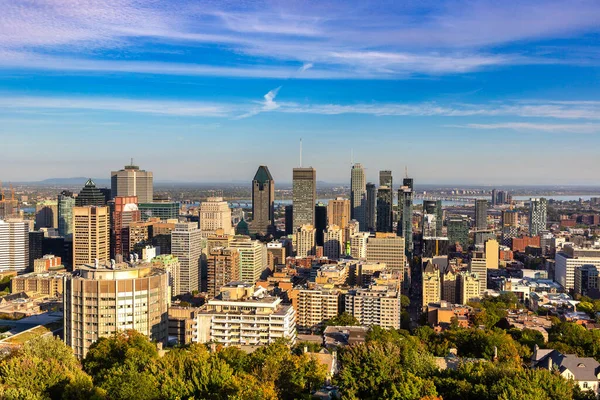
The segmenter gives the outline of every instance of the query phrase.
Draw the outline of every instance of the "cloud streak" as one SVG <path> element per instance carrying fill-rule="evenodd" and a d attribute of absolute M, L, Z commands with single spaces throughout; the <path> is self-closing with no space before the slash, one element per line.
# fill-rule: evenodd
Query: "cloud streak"
<path fill-rule="evenodd" d="M 600 121 L 600 101 L 547 101 L 533 100 L 501 103 L 497 102 L 485 104 L 451 103 L 444 104 L 432 102 L 418 103 L 325 104 L 311 104 L 276 100 L 281 86 L 267 92 L 261 101 L 230 103 L 165 100 L 154 99 L 146 100 L 123 98 L 18 96 L 8 93 L 0 94 L 0 108 L 14 112 L 18 111 L 37 110 L 56 112 L 63 112 L 69 110 L 122 112 L 152 114 L 160 116 L 181 116 L 243 119 L 264 112 L 271 112 L 295 114 L 332 115 L 354 114 L 381 117 L 399 117 L 403 116 L 422 117 L 443 117 L 454 118 L 479 117 L 498 118 L 517 117 L 527 119 L 536 119 L 545 121 L 522 121 L 506 123 L 464 123 L 456 126 L 480 129 L 528 129 L 565 131 L 577 129 L 582 132 L 594 133 L 598 125 L 589 121 Z M 570 124 L 548 124 L 546 120 L 584 121 Z"/>
<path fill-rule="evenodd" d="M 452 125 L 447 125 L 447 127 L 465 128 L 481 130 L 499 130 L 503 129 L 519 131 L 539 131 L 549 133 L 570 133 L 591 134 L 600 133 L 600 124 L 586 123 L 588 124 L 563 124 L 541 123 L 515 122 L 507 122 L 505 123 L 476 124 Z"/>
<path fill-rule="evenodd" d="M 473 3 L 461 0 L 413 4 L 390 3 L 383 7 L 361 2 L 309 2 L 247 3 L 240 5 L 226 2 L 180 3 L 133 0 L 102 2 L 91 0 L 44 0 L 23 3 L 10 0 L 0 0 L 0 51 L 22 56 L 1 57 L 0 64 L 6 68 L 92 72 L 156 73 L 160 66 L 142 50 L 146 44 L 167 49 L 185 47 L 193 56 L 203 55 L 207 46 L 218 46 L 221 50 L 244 56 L 241 68 L 222 65 L 193 65 L 183 58 L 165 64 L 165 74 L 277 77 L 286 67 L 280 67 L 262 74 L 256 71 L 257 61 L 273 60 L 287 66 L 291 62 L 301 63 L 307 78 L 320 79 L 377 78 L 392 79 L 409 77 L 415 74 L 458 74 L 507 65 L 550 63 L 586 63 L 592 56 L 564 57 L 565 46 L 539 53 L 503 50 L 499 47 L 521 41 L 535 41 L 548 38 L 569 38 L 574 35 L 599 32 L 600 3 L 590 0 L 559 1 L 547 0 L 541 5 L 538 1 L 526 0 L 511 4 L 484 0 Z M 121 60 L 106 54 L 111 50 L 126 51 L 130 54 L 140 53 L 138 60 Z"/>

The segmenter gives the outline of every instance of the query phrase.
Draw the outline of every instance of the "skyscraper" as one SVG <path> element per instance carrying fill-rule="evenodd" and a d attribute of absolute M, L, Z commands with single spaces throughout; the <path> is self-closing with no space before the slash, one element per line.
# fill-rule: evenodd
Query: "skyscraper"
<path fill-rule="evenodd" d="M 519 224 L 518 211 L 510 209 L 502 212 L 501 222 L 502 228 L 502 244 L 506 246 L 510 246 L 512 238 L 518 237 L 519 229 Z"/>
<path fill-rule="evenodd" d="M 529 230 L 530 236 L 536 236 L 542 231 L 546 230 L 547 218 L 547 200 L 544 198 L 531 198 L 529 208 Z"/>
<path fill-rule="evenodd" d="M 339 259 L 343 252 L 344 238 L 344 229 L 341 229 L 338 225 L 333 224 L 328 226 L 324 236 L 324 255 L 330 259 L 335 260 Z"/>
<path fill-rule="evenodd" d="M 73 219 L 74 223 L 73 234 L 73 267 L 79 267 L 85 265 L 93 265 L 96 260 L 101 263 L 105 263 L 109 260 L 110 250 L 110 229 L 109 208 L 105 206 L 84 206 L 73 208 Z"/>
<path fill-rule="evenodd" d="M 316 170 L 310 167 L 308 168 L 293 168 L 293 232 L 295 232 L 303 225 L 315 225 L 316 182 Z"/>
<path fill-rule="evenodd" d="M 62 191 L 58 196 L 58 231 L 59 235 L 67 239 L 71 239 L 72 235 L 73 225 L 73 208 L 75 205 L 75 199 L 72 192 L 68 191 Z"/>
<path fill-rule="evenodd" d="M 131 164 L 126 166 L 121 170 L 111 172 L 111 194 L 113 198 L 117 196 L 138 196 L 138 203 L 151 203 L 153 200 L 153 173 L 145 170 L 140 170 L 139 166 L 133 165 L 133 159 Z"/>
<path fill-rule="evenodd" d="M 265 234 L 270 233 L 274 233 L 274 181 L 267 166 L 259 166 L 252 182 L 252 221 L 250 225 L 250 232 L 254 234 L 259 233 Z"/>
<path fill-rule="evenodd" d="M 398 226 L 398 235 L 404 238 L 405 242 L 405 246 L 406 256 L 410 259 L 413 252 L 413 224 L 412 220 L 413 216 L 413 192 L 411 188 L 412 184 L 412 179 L 408 182 L 404 179 L 404 185 L 398 190 L 398 200 L 399 214 L 400 216 Z M 405 184 L 410 183 L 411 187 Z"/>
<path fill-rule="evenodd" d="M 488 203 L 486 199 L 477 199 L 475 203 L 475 218 L 474 222 L 475 236 L 475 244 L 483 244 L 490 234 L 487 230 Z"/>
<path fill-rule="evenodd" d="M 324 246 L 324 232 L 327 227 L 327 207 L 324 203 L 319 203 L 315 205 L 315 226 L 316 231 L 315 242 L 316 246 Z"/>
<path fill-rule="evenodd" d="M 386 186 L 393 190 L 393 184 L 392 171 L 388 170 L 383 170 L 379 172 L 380 184 L 380 186 Z"/>
<path fill-rule="evenodd" d="M 483 230 L 487 230 L 487 221 L 488 207 L 488 203 L 486 199 L 477 199 L 475 203 L 475 226 L 474 226 L 477 231 Z"/>
<path fill-rule="evenodd" d="M 234 234 L 234 231 L 231 220 L 231 210 L 227 202 L 221 197 L 208 197 L 206 201 L 202 202 L 200 206 L 200 228 L 204 235 L 213 234 L 219 229 L 223 229 L 224 234 Z"/>
<path fill-rule="evenodd" d="M 20 273 L 24 272 L 30 267 L 29 252 L 29 224 L 27 221 L 6 219 L 5 221 L 0 219 L 0 269 L 5 270 L 16 271 Z"/>
<path fill-rule="evenodd" d="M 180 265 L 180 293 L 188 293 L 200 289 L 200 260 L 202 253 L 202 234 L 196 223 L 177 223 L 175 229 L 171 233 L 171 253 L 178 258 Z"/>
<path fill-rule="evenodd" d="M 447 224 L 447 234 L 450 246 L 457 244 L 464 248 L 468 247 L 469 229 L 468 219 L 464 217 L 460 216 L 453 216 L 448 219 Z"/>
<path fill-rule="evenodd" d="M 351 219 L 351 204 L 350 200 L 345 199 L 337 197 L 339 198 L 333 200 L 329 200 L 327 207 L 327 225 L 336 225 L 342 229 L 346 227 Z"/>
<path fill-rule="evenodd" d="M 391 188 L 387 186 L 380 186 L 378 190 L 377 199 L 377 221 L 376 232 L 392 232 L 392 200 L 393 202 Z"/>
<path fill-rule="evenodd" d="M 377 189 L 375 184 L 371 183 L 366 183 L 366 197 L 365 218 L 365 222 L 366 226 L 365 230 L 368 231 L 375 232 L 376 228 L 376 221 L 377 199 Z"/>
<path fill-rule="evenodd" d="M 424 216 L 423 217 L 423 223 L 424 229 L 422 230 L 424 236 L 430 236 L 441 237 L 443 230 L 443 213 L 442 204 L 441 200 L 424 200 L 423 205 Z M 425 227 L 429 228 L 426 233 Z"/>
<path fill-rule="evenodd" d="M 357 220 L 359 222 L 360 230 L 363 231 L 367 229 L 366 224 L 366 184 L 364 168 L 361 163 L 357 163 L 352 166 L 351 175 L 351 219 Z"/>
<path fill-rule="evenodd" d="M 93 206 L 102 207 L 106 205 L 106 201 L 105 197 L 102 193 L 96 186 L 92 179 L 88 179 L 84 186 L 75 200 L 75 206 L 79 207 L 86 206 Z"/>
<path fill-rule="evenodd" d="M 137 205 L 137 196 L 117 196 L 110 202 L 111 216 L 111 258 L 116 258 L 121 255 L 126 260 L 133 248 L 130 248 L 130 235 L 129 228 L 130 224 L 141 220 L 140 212 Z"/>
<path fill-rule="evenodd" d="M 58 228 L 58 205 L 57 201 L 46 200 L 36 203 L 35 224 L 35 229 L 48 228 Z"/>
<path fill-rule="evenodd" d="M 285 225 L 285 235 L 289 235 L 293 234 L 293 205 L 287 205 L 286 204 L 284 213 Z"/>
<path fill-rule="evenodd" d="M 267 253 L 266 246 L 262 243 L 256 240 L 252 240 L 247 237 L 235 237 L 233 241 L 230 242 L 230 247 L 237 250 L 240 254 L 240 279 L 249 284 L 254 285 L 260 278 L 262 273 L 267 266 Z"/>

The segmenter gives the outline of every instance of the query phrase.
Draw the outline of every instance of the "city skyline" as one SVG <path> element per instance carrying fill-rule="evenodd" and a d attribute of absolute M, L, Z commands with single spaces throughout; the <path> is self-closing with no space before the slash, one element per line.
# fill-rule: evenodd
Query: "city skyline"
<path fill-rule="evenodd" d="M 177 5 L 121 0 L 107 4 L 50 0 L 21 4 L 0 0 L 0 122 L 4 161 L 14 166 L 1 177 L 5 181 L 25 181 L 77 176 L 101 177 L 132 157 L 147 170 L 156 172 L 157 181 L 208 182 L 247 180 L 259 165 L 269 165 L 276 182 L 291 182 L 292 168 L 298 167 L 298 139 L 304 138 L 304 164 L 317 168 L 321 182 L 347 182 L 351 155 L 366 167 L 367 180 L 376 182 L 376 172 L 389 169 L 398 177 L 406 164 L 415 182 L 496 184 L 596 184 L 596 149 L 600 144 L 600 113 L 598 41 L 600 4 L 592 1 L 524 1 L 517 4 L 460 1 L 370 4 L 358 2 L 248 2 L 240 4 L 216 1 L 206 4 L 190 1 Z M 565 165 L 578 165 L 575 176 Z M 84 151 L 92 142 L 94 152 Z"/>

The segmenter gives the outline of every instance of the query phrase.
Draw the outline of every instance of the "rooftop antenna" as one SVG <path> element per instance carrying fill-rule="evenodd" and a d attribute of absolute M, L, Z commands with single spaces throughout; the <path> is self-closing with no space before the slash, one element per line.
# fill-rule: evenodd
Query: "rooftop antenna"
<path fill-rule="evenodd" d="M 407 166 L 405 164 L 405 178 L 408 178 Z"/>
<path fill-rule="evenodd" d="M 302 168 L 302 138 L 300 138 L 300 168 Z"/>
<path fill-rule="evenodd" d="M 353 154 L 353 148 L 351 148 L 351 165 L 354 165 Z"/>

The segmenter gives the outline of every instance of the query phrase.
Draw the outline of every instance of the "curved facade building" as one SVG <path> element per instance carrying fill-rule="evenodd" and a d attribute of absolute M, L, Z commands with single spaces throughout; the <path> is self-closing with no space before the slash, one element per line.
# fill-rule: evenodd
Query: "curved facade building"
<path fill-rule="evenodd" d="M 97 267 L 86 265 L 64 278 L 64 339 L 67 345 L 72 347 L 76 356 L 80 358 L 85 357 L 90 346 L 101 337 L 107 337 L 121 331 L 132 329 L 144 334 L 153 341 L 166 343 L 168 336 L 168 307 L 170 303 L 169 273 L 163 269 L 153 268 L 149 263 L 135 264 L 117 264 L 114 268 L 100 265 Z"/>

